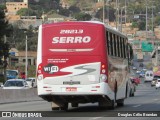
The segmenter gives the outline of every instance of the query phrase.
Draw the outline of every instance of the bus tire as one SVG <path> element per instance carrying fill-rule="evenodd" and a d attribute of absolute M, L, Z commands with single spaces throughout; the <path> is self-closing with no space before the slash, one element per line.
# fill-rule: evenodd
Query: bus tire
<path fill-rule="evenodd" d="M 67 111 L 68 109 L 68 103 L 65 103 L 64 105 L 60 107 L 60 111 L 61 110 Z"/>
<path fill-rule="evenodd" d="M 108 102 L 106 101 L 102 101 L 104 100 L 98 102 L 98 107 L 99 105 L 100 109 L 107 109 L 108 107 Z"/>
<path fill-rule="evenodd" d="M 116 101 L 112 100 L 111 99 L 110 104 L 108 107 L 109 110 L 114 110 L 115 108 L 115 102 Z"/>
<path fill-rule="evenodd" d="M 121 99 L 117 101 L 117 106 L 124 106 L 124 99 Z"/>

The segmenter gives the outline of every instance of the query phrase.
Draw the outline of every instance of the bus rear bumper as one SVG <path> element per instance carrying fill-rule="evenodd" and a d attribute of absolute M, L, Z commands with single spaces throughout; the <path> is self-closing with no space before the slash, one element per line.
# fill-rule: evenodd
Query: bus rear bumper
<path fill-rule="evenodd" d="M 56 85 L 49 88 L 38 88 L 38 95 L 45 100 L 49 101 L 64 100 L 68 102 L 70 102 L 77 101 L 77 100 L 82 102 L 82 103 L 87 101 L 96 102 L 100 100 L 101 99 L 113 99 L 114 93 L 110 88 L 107 83 L 103 82 L 101 83 L 89 85 L 74 85 L 70 86 L 64 85 Z"/>

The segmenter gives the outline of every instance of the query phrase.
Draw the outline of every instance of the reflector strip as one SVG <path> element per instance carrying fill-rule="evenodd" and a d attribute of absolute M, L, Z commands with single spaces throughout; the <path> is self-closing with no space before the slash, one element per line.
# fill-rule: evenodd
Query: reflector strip
<path fill-rule="evenodd" d="M 89 48 L 85 49 L 49 49 L 50 51 L 55 52 L 83 52 L 92 51 L 94 49 L 92 48 Z"/>
<path fill-rule="evenodd" d="M 96 90 L 90 90 L 93 91 L 98 91 Z"/>

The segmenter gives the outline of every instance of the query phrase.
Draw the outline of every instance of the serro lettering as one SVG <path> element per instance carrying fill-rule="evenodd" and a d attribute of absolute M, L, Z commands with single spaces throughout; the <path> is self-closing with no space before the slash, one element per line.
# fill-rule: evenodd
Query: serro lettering
<path fill-rule="evenodd" d="M 52 43 L 56 44 L 57 43 L 62 43 L 60 44 L 67 43 L 89 43 L 91 41 L 91 37 L 90 36 L 87 36 L 83 37 L 54 37 Z"/>

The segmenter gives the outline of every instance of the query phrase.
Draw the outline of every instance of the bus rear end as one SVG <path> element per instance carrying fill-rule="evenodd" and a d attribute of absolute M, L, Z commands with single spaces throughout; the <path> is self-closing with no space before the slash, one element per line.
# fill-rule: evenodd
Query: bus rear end
<path fill-rule="evenodd" d="M 47 24 L 39 27 L 38 49 L 37 56 L 37 79 L 38 95 L 44 99 L 48 101 L 53 102 L 60 106 L 64 106 L 69 103 L 72 103 L 73 106 L 79 103 L 83 103 L 96 102 L 103 96 L 107 94 L 107 81 L 108 71 L 107 66 L 108 68 L 107 57 L 107 51 L 105 47 L 106 44 L 105 39 L 105 29 L 103 24 L 92 23 L 86 22 L 65 22 L 63 23 Z"/>

